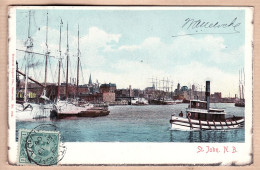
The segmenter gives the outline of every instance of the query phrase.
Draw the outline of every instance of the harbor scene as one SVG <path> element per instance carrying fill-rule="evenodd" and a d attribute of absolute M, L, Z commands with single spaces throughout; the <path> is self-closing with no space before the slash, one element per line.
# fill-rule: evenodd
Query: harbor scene
<path fill-rule="evenodd" d="M 62 135 L 61 140 L 65 142 L 220 142 L 218 143 L 227 142 L 244 142 L 244 128 L 232 130 L 217 130 L 187 131 L 171 130 L 169 120 L 173 112 L 179 112 L 187 107 L 189 104 L 180 104 L 176 105 L 169 105 L 165 106 L 161 105 L 133 106 L 128 105 L 126 106 L 113 106 L 109 107 L 110 113 L 108 116 L 93 118 L 80 118 L 76 117 L 68 119 L 63 119 L 56 121 L 52 121 L 49 119 L 25 121 L 17 121 L 16 125 L 18 129 L 23 128 L 30 129 L 35 127 L 38 125 L 51 123 L 57 126 Z M 223 104 L 216 104 L 217 107 L 226 108 L 232 118 L 233 115 L 240 116 L 244 116 L 243 109 L 236 107 L 231 103 Z"/>
<path fill-rule="evenodd" d="M 53 124 L 61 134 L 61 142 L 182 142 L 186 143 L 201 142 L 215 143 L 236 142 L 241 143 L 245 141 L 245 82 L 246 78 L 244 64 L 244 28 L 240 26 L 244 21 L 242 11 L 228 11 L 229 18 L 217 21 L 202 21 L 207 19 L 203 16 L 207 11 L 201 11 L 195 20 L 191 18 L 192 14 L 197 12 L 186 11 L 182 17 L 170 22 L 177 15 L 176 11 L 160 10 L 94 10 L 31 10 L 21 9 L 16 11 L 16 130 L 17 142 L 19 129 L 32 129 L 42 124 Z M 209 15 L 214 16 L 219 13 L 211 11 Z M 124 17 L 135 16 L 126 21 Z M 97 19 L 100 15 L 105 17 L 101 20 Z M 206 34 L 198 32 L 206 29 Z M 129 30 L 131 26 L 136 29 Z"/>

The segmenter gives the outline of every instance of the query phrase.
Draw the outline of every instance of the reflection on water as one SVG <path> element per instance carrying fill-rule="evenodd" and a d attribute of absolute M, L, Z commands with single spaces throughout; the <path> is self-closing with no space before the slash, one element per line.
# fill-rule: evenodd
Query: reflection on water
<path fill-rule="evenodd" d="M 240 128 L 242 129 L 224 130 L 211 130 L 191 131 L 184 131 L 170 130 L 170 141 L 173 142 L 243 142 L 244 140 L 244 128 Z"/>
<path fill-rule="evenodd" d="M 65 119 L 54 121 L 48 119 L 17 121 L 16 126 L 18 135 L 18 129 L 32 129 L 40 124 L 47 123 L 52 123 L 57 127 L 61 134 L 61 140 L 64 142 L 244 142 L 244 128 L 233 130 L 220 130 L 216 131 L 212 130 L 206 131 L 182 131 L 170 130 L 170 125 L 169 121 L 173 113 L 179 113 L 180 111 L 184 111 L 188 104 L 180 104 L 176 105 L 168 105 L 162 106 L 158 105 L 138 106 L 117 106 L 109 107 L 110 112 L 109 116 L 92 118 L 79 118 L 75 117 L 72 119 Z M 232 104 L 216 104 L 217 107 L 225 108 L 228 116 L 244 116 L 244 108 L 240 108 L 236 107 Z"/>

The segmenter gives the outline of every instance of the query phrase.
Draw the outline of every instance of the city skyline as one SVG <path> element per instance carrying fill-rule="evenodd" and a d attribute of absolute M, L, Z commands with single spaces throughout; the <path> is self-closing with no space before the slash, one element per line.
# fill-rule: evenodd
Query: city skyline
<path fill-rule="evenodd" d="M 143 89 L 151 85 L 151 78 L 168 78 L 174 81 L 174 87 L 176 87 L 178 82 L 183 85 L 188 85 L 197 84 L 204 85 L 206 80 L 211 80 L 212 91 L 221 91 L 224 97 L 233 96 L 238 93 L 239 77 L 238 71 L 244 67 L 244 41 L 245 37 L 244 10 L 224 10 L 220 12 L 217 10 L 213 11 L 203 10 L 177 10 L 173 8 L 152 8 L 149 10 L 142 10 L 137 8 L 121 10 L 116 9 L 112 10 L 108 8 L 85 8 L 88 10 L 62 10 L 48 9 L 48 47 L 51 55 L 55 56 L 59 56 L 59 31 L 61 18 L 63 23 L 62 32 L 62 53 L 64 58 L 66 50 L 66 29 L 68 21 L 69 32 L 70 64 L 70 77 L 76 77 L 77 41 L 78 23 L 80 30 L 80 45 L 82 69 L 85 78 L 80 80 L 80 84 L 87 83 L 90 72 L 94 82 L 97 78 L 100 83 L 116 83 L 119 88 L 126 88 L 130 85 L 137 88 Z M 46 53 L 46 48 L 45 42 L 46 36 L 46 10 L 35 10 L 32 14 L 32 23 L 31 34 L 34 41 L 34 52 Z M 28 10 L 17 10 L 16 35 L 18 49 L 25 49 L 23 44 L 27 38 L 28 26 Z M 208 31 L 208 28 L 201 28 L 192 29 L 184 25 L 188 18 L 196 20 L 206 21 L 214 23 L 218 22 L 237 25 L 237 27 L 224 28 L 220 28 Z M 54 73 L 48 72 L 48 82 L 55 82 L 57 71 L 57 59 L 51 58 L 49 69 Z M 24 54 L 21 52 L 17 52 L 17 57 L 20 67 L 24 66 L 23 61 Z M 30 77 L 37 73 L 37 69 L 43 69 L 44 63 L 32 71 Z M 44 57 L 38 57 L 37 61 L 43 62 Z M 198 34 L 198 30 L 202 32 L 208 34 Z M 44 76 L 39 77 L 42 81 Z"/>

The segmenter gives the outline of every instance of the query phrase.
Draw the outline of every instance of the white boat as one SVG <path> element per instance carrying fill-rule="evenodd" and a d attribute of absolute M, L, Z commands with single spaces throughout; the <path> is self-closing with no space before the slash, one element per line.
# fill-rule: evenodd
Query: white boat
<path fill-rule="evenodd" d="M 55 104 L 54 105 L 54 110 L 56 110 L 58 114 L 77 114 L 83 111 L 85 111 L 94 107 L 94 105 L 86 103 L 87 104 L 83 104 L 79 105 L 78 102 L 74 102 L 66 100 L 64 101 L 61 100 L 59 101 Z"/>
<path fill-rule="evenodd" d="M 175 105 L 177 103 L 173 100 L 164 100 L 163 103 L 164 101 L 164 105 Z"/>
<path fill-rule="evenodd" d="M 210 96 L 210 82 L 206 80 L 206 101 L 196 100 L 191 100 L 189 106 L 186 110 L 186 117 L 182 117 L 185 115 L 181 112 L 178 116 L 174 114 L 171 118 L 170 121 L 171 125 L 171 129 L 176 130 L 224 130 L 235 129 L 240 128 L 244 126 L 244 117 L 236 117 L 234 116 L 230 118 L 225 118 L 226 113 L 224 109 L 216 109 L 210 108 L 209 98 Z"/>
<path fill-rule="evenodd" d="M 80 105 L 76 103 L 67 101 L 58 101 L 55 105 L 54 103 L 54 107 L 51 111 L 50 118 L 53 119 L 61 119 L 69 117 L 94 117 L 105 116 L 109 114 L 110 112 L 107 107 L 103 106 L 97 107 L 92 104 L 87 103 L 83 104 L 80 104 Z"/>
<path fill-rule="evenodd" d="M 37 104 L 29 103 L 26 103 L 22 104 L 16 104 L 16 120 L 28 120 L 37 119 L 48 118 L 50 116 L 50 112 L 52 109 L 52 104 Z"/>
<path fill-rule="evenodd" d="M 131 99 L 131 104 L 134 105 L 148 105 L 149 104 L 147 100 L 144 98 L 135 98 Z"/>
<path fill-rule="evenodd" d="M 45 96 L 41 96 L 41 100 L 42 99 L 45 101 L 42 103 L 31 103 L 27 102 L 23 103 L 16 103 L 16 120 L 29 120 L 36 119 L 49 118 L 50 114 L 50 112 L 53 108 L 53 104 L 49 102 L 49 99 Z"/>
<path fill-rule="evenodd" d="M 183 103 L 183 100 L 182 99 L 178 99 L 173 101 L 177 104 Z"/>

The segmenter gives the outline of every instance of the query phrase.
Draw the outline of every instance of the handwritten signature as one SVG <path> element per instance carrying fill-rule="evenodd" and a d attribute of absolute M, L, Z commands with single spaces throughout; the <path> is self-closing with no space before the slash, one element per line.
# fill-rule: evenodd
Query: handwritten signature
<path fill-rule="evenodd" d="M 185 19 L 185 23 L 182 25 L 182 29 L 184 30 L 191 31 L 196 31 L 191 33 L 180 35 L 176 35 L 171 37 L 185 36 L 184 35 L 205 34 L 230 34 L 239 33 L 238 28 L 241 24 L 241 23 L 237 21 L 239 19 L 236 17 L 228 23 L 222 23 L 218 21 L 214 22 L 203 21 L 200 19 L 194 20 L 196 19 L 190 18 Z M 230 27 L 231 29 L 231 33 L 230 30 L 224 32 L 220 32 L 215 30 L 221 30 L 221 31 L 229 29 Z M 215 31 L 215 32 L 203 32 L 206 30 Z M 200 30 L 200 32 L 197 31 Z"/>

